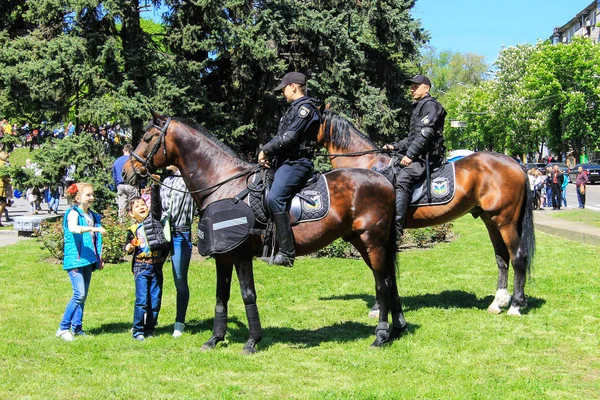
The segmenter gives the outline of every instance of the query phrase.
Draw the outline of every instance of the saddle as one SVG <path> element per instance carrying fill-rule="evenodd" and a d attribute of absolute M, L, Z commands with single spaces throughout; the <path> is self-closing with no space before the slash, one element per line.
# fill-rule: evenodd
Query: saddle
<path fill-rule="evenodd" d="M 454 163 L 445 163 L 440 167 L 433 170 L 430 179 L 429 193 L 432 195 L 430 200 L 427 191 L 427 179 L 425 178 L 412 186 L 412 197 L 409 206 L 414 207 L 432 205 L 440 205 L 448 203 L 454 198 L 455 192 L 455 167 Z"/>
<path fill-rule="evenodd" d="M 273 179 L 269 175 L 270 170 L 261 170 L 248 177 L 247 188 L 232 198 L 220 200 L 210 204 L 200 213 L 200 219 L 198 227 L 198 248 L 201 255 L 206 256 L 226 253 L 241 245 L 252 234 L 263 236 L 263 255 L 265 256 L 273 249 L 273 223 L 267 205 L 268 192 Z M 328 214 L 330 206 L 330 196 L 325 175 L 317 173 L 307 181 L 306 186 L 294 196 L 289 213 L 292 225 L 322 219 Z"/>
<path fill-rule="evenodd" d="M 431 171 L 429 193 L 427 190 L 427 176 L 413 185 L 411 189 L 412 197 L 409 206 L 416 207 L 421 206 L 446 204 L 454 198 L 455 192 L 455 164 L 446 162 L 438 165 Z M 395 181 L 395 175 L 399 170 L 394 161 L 390 166 L 382 170 L 372 169 L 384 175 L 393 185 Z"/>

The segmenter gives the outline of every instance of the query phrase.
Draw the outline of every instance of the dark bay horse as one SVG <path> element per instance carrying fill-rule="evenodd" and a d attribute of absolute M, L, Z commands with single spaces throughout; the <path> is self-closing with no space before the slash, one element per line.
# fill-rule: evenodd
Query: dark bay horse
<path fill-rule="evenodd" d="M 389 182 L 379 173 L 363 169 L 340 169 L 327 174 L 331 203 L 331 209 L 326 217 L 317 221 L 302 223 L 292 228 L 298 255 L 309 254 L 329 244 L 340 236 L 354 245 L 372 271 L 375 279 L 376 297 L 381 309 L 375 340 L 372 345 L 377 347 L 398 337 L 406 326 L 396 283 L 396 254 L 395 247 L 396 233 L 392 226 L 395 194 Z M 178 167 L 188 188 L 200 210 L 215 201 L 234 197 L 247 187 L 247 175 L 257 170 L 257 166 L 243 161 L 231 150 L 200 126 L 193 127 L 181 119 L 171 118 L 153 113 L 153 120 L 146 128 L 146 132 L 123 171 L 124 178 L 132 184 L 155 168 L 165 167 L 172 164 Z M 227 254 L 215 255 L 217 279 L 215 317 L 212 337 L 204 343 L 203 350 L 212 349 L 225 338 L 232 272 L 234 265 L 238 276 L 249 325 L 249 338 L 244 347 L 244 353 L 254 353 L 262 335 L 256 300 L 252 260 L 260 249 L 260 237 L 252 236 L 240 246 Z M 388 313 L 392 314 L 392 328 L 388 323 Z"/>
<path fill-rule="evenodd" d="M 498 279 L 496 295 L 487 311 L 498 314 L 510 303 L 510 294 L 508 290 L 508 265 L 512 262 L 514 273 L 514 296 L 508 315 L 521 315 L 519 310 L 526 305 L 524 289 L 527 275 L 530 271 L 535 249 L 535 242 L 531 193 L 527 176 L 516 161 L 504 155 L 491 152 L 478 152 L 455 162 L 456 172 L 456 194 L 452 201 L 443 205 L 409 207 L 406 222 L 406 228 L 420 228 L 445 223 L 469 213 L 482 219 L 487 229 L 494 248 L 498 270 Z M 324 112 L 318 136 L 318 140 L 331 155 L 330 159 L 333 169 L 351 167 L 382 170 L 390 164 L 391 158 L 380 151 L 377 145 L 350 123 L 333 111 L 328 110 Z M 352 156 L 335 156 L 337 153 Z"/>

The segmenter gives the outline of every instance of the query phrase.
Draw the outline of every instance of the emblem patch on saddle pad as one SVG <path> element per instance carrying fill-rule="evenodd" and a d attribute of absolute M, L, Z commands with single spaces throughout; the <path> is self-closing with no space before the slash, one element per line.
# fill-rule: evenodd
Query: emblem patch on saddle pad
<path fill-rule="evenodd" d="M 429 202 L 426 187 L 426 179 L 413 186 L 413 194 L 410 205 L 411 206 L 442 205 L 449 202 L 454 198 L 455 192 L 455 168 L 454 163 L 447 163 L 437 170 L 433 171 L 431 175 L 431 183 L 430 187 L 431 199 L 431 203 Z"/>

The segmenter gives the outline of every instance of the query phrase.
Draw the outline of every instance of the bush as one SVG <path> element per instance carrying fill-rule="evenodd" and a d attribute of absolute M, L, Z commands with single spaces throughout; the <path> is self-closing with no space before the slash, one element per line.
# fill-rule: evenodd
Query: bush
<path fill-rule="evenodd" d="M 103 236 L 103 246 L 102 257 L 105 262 L 114 264 L 123 261 L 125 254 L 123 247 L 128 224 L 119 222 L 116 209 L 112 207 L 104 211 L 102 219 L 102 226 L 106 229 L 107 234 Z M 37 240 L 41 243 L 41 248 L 48 250 L 53 258 L 59 261 L 63 261 L 64 249 L 63 220 L 53 222 L 49 222 L 45 221 L 41 224 L 40 231 L 37 236 Z"/>
<path fill-rule="evenodd" d="M 402 239 L 402 243 L 406 245 L 412 245 L 421 248 L 437 243 L 444 242 L 452 235 L 453 222 L 419 229 L 411 229 L 406 231 Z"/>
<path fill-rule="evenodd" d="M 356 259 L 361 257 L 357 250 L 350 243 L 345 241 L 342 239 L 338 239 L 329 245 L 319 250 L 315 253 L 316 257 L 341 258 L 349 258 Z"/>
<path fill-rule="evenodd" d="M 51 221 L 45 220 L 41 222 L 40 229 L 36 235 L 37 241 L 41 243 L 41 248 L 49 251 L 52 258 L 61 261 L 63 260 L 64 250 L 63 225 L 63 220 L 59 219 L 58 221 Z"/>

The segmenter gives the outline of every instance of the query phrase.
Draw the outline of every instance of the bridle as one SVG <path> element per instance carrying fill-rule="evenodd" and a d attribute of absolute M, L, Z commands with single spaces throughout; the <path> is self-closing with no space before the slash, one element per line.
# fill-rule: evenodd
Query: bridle
<path fill-rule="evenodd" d="M 165 138 L 167 130 L 172 118 L 168 117 L 164 125 L 161 127 L 155 124 L 151 126 L 161 131 L 160 136 L 145 159 L 138 155 L 133 151 L 131 152 L 129 161 L 133 170 L 137 176 L 144 178 L 149 178 L 161 185 L 175 191 L 192 194 L 213 191 L 227 183 L 241 177 L 249 175 L 254 172 L 264 168 L 263 166 L 259 166 L 247 169 L 212 186 L 202 189 L 190 191 L 186 191 L 167 186 L 159 180 L 157 180 L 151 175 L 152 161 L 153 157 L 157 153 L 160 146 L 163 145 L 163 153 L 166 161 L 167 157 Z M 143 175 L 135 166 L 133 160 L 140 162 L 146 171 Z"/>
<path fill-rule="evenodd" d="M 152 160 L 155 154 L 157 153 L 160 146 L 163 145 L 163 152 L 165 159 L 167 158 L 165 138 L 167 131 L 169 125 L 172 119 L 168 117 L 164 125 L 161 127 L 155 124 L 151 126 L 161 131 L 160 135 L 158 139 L 145 159 L 138 155 L 133 151 L 131 152 L 130 157 L 130 162 L 132 168 L 138 176 L 142 177 L 146 177 L 151 176 L 150 171 L 152 167 Z M 134 167 L 133 159 L 141 163 L 146 171 L 143 175 L 139 170 Z"/>

